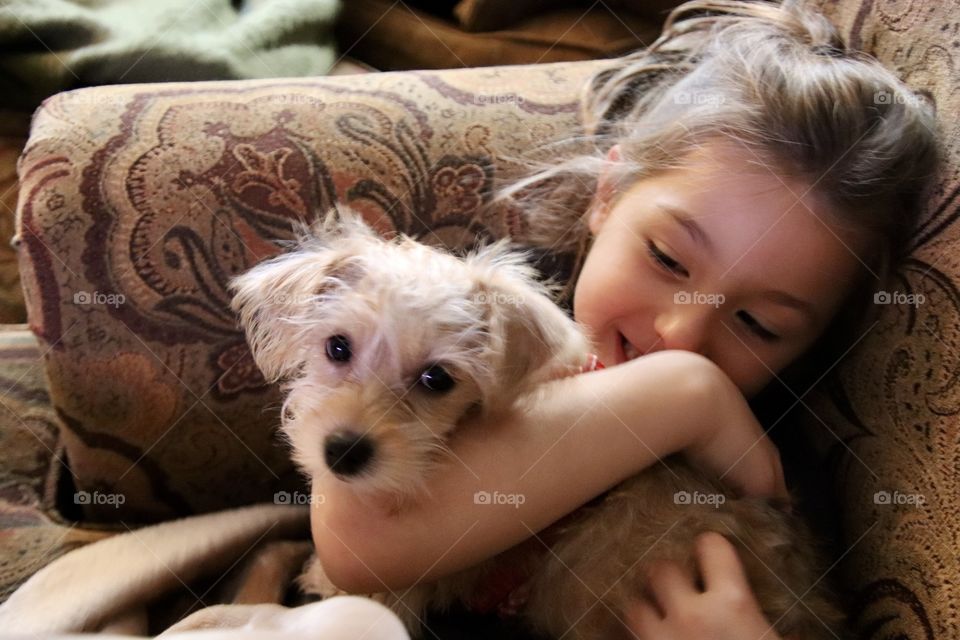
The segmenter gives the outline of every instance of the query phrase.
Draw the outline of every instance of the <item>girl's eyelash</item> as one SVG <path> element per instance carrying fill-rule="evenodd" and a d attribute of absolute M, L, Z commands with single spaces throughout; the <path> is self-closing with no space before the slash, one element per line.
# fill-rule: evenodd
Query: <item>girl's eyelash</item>
<path fill-rule="evenodd" d="M 747 313 L 741 311 L 742 316 L 745 316 L 750 319 L 744 323 L 748 325 L 750 331 L 756 335 L 761 339 L 765 341 L 772 342 L 778 340 L 779 336 L 771 332 L 758 323 L 754 318 Z"/>
<path fill-rule="evenodd" d="M 647 245 L 648 252 L 653 259 L 663 268 L 673 273 L 686 276 L 690 274 L 676 261 L 661 251 L 652 241 L 648 240 Z"/>
<path fill-rule="evenodd" d="M 675 274 L 687 276 L 688 272 L 676 261 L 659 249 L 653 241 L 647 240 L 648 254 L 663 268 Z M 747 313 L 740 311 L 741 317 L 747 318 L 744 322 L 752 333 L 764 341 L 771 342 L 778 340 L 779 336 L 768 330 Z"/>

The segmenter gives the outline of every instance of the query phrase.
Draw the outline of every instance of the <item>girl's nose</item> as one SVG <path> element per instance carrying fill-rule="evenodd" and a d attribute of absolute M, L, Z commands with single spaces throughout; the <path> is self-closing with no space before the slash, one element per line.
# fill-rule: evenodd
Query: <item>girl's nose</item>
<path fill-rule="evenodd" d="M 659 339 L 657 344 L 658 350 L 666 350 L 675 349 L 689 351 L 705 355 L 710 310 L 703 305 L 694 305 L 674 304 L 659 314 L 655 320 L 654 327 Z"/>

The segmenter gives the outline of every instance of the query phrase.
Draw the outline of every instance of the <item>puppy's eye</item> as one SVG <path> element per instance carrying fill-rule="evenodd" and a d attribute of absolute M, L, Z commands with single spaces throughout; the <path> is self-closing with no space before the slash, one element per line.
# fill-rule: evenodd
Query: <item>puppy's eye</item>
<path fill-rule="evenodd" d="M 351 347 L 349 340 L 346 336 L 340 335 L 334 335 L 327 339 L 325 349 L 327 357 L 332 361 L 337 362 L 348 362 L 351 358 L 352 354 Z"/>
<path fill-rule="evenodd" d="M 445 368 L 439 365 L 433 365 L 424 370 L 420 375 L 418 383 L 427 389 L 434 392 L 441 393 L 448 391 L 455 385 L 455 381 Z"/>

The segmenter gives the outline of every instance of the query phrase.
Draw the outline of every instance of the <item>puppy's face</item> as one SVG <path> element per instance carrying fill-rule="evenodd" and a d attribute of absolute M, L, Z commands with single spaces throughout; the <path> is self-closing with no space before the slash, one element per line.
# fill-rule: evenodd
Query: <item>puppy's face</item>
<path fill-rule="evenodd" d="M 283 430 L 292 445 L 294 462 L 311 477 L 330 471 L 360 491 L 388 492 L 401 495 L 425 490 L 428 471 L 446 451 L 451 432 L 472 412 L 490 412 L 506 407 L 539 378 L 556 376 L 557 357 L 579 335 L 574 324 L 544 296 L 520 261 L 501 245 L 462 260 L 405 238 L 396 243 L 381 240 L 351 213 L 351 220 L 331 222 L 330 218 L 295 250 L 254 268 L 230 283 L 236 294 L 233 302 L 257 362 L 269 380 L 285 379 L 287 393 L 282 412 Z"/>

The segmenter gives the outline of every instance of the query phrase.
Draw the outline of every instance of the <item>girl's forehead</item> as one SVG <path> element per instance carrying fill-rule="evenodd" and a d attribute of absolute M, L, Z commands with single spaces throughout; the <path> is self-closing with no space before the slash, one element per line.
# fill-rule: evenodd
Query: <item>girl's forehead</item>
<path fill-rule="evenodd" d="M 730 141 L 718 141 L 703 145 L 680 160 L 677 167 L 638 180 L 625 191 L 621 200 L 629 200 L 631 205 L 621 212 L 630 215 L 668 214 L 694 232 L 707 227 L 747 242 L 755 242 L 778 227 L 789 227 L 791 233 L 832 229 L 837 218 L 823 193 L 817 189 L 817 179 L 796 176 L 782 170 L 753 150 Z"/>

